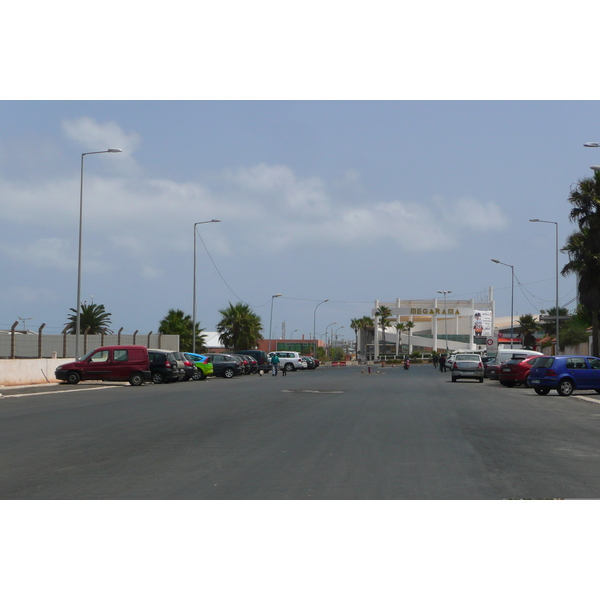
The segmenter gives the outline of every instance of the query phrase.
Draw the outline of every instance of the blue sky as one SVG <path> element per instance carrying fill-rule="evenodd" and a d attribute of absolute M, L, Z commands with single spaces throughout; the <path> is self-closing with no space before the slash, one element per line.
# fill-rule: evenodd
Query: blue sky
<path fill-rule="evenodd" d="M 221 309 L 240 300 L 253 306 L 268 329 L 271 295 L 282 293 L 274 302 L 273 331 L 310 337 L 317 302 L 330 298 L 318 311 L 317 334 L 334 322 L 352 337 L 349 320 L 369 313 L 374 300 L 433 298 L 439 289 L 450 289 L 454 299 L 479 298 L 493 286 L 499 317 L 510 314 L 510 269 L 490 262 L 491 257 L 516 266 L 515 313 L 520 314 L 554 306 L 555 244 L 553 226 L 528 222 L 532 218 L 559 222 L 560 245 L 573 228 L 568 219 L 570 186 L 592 173 L 589 166 L 600 162 L 600 150 L 584 148 L 583 142 L 600 140 L 595 124 L 600 108 L 595 101 L 3 101 L 0 105 L 4 127 L 0 145 L 0 192 L 3 208 L 0 241 L 3 286 L 0 292 L 0 327 L 7 328 L 21 316 L 33 330 L 45 322 L 47 332 L 60 332 L 75 301 L 80 167 L 80 153 L 118 147 L 124 153 L 89 156 L 85 158 L 82 299 L 103 303 L 111 314 L 114 329 L 154 331 L 170 307 L 192 311 L 193 222 L 216 219 L 222 223 L 198 226 L 198 318 L 205 330 L 214 330 Z M 561 277 L 560 294 L 563 305 L 575 297 L 575 280 Z"/>
<path fill-rule="evenodd" d="M 119 147 L 123 153 L 87 156 L 85 164 L 82 299 L 105 304 L 115 330 L 153 332 L 170 307 L 192 312 L 193 222 L 218 218 L 222 222 L 198 227 L 198 319 L 205 330 L 213 330 L 228 302 L 248 302 L 268 329 L 271 295 L 283 294 L 274 301 L 273 333 L 311 336 L 316 303 L 331 299 L 318 309 L 317 334 L 332 323 L 351 339 L 350 319 L 370 313 L 374 300 L 434 298 L 438 289 L 453 290 L 453 299 L 483 298 L 493 286 L 499 317 L 510 312 L 510 269 L 490 262 L 491 257 L 516 266 L 515 313 L 522 314 L 554 306 L 554 226 L 528 222 L 532 218 L 559 222 L 561 245 L 573 228 L 568 220 L 569 188 L 600 162 L 600 151 L 582 147 L 585 142 L 599 140 L 597 88 L 588 59 L 596 53 L 593 13 L 599 9 L 575 1 L 568 10 L 539 12 L 537 2 L 508 2 L 501 12 L 470 2 L 413 6 L 375 2 L 368 13 L 336 2 L 303 3 L 301 10 L 273 10 L 271 3 L 222 3 L 182 20 L 190 7 L 175 1 L 168 12 L 140 14 L 134 4 L 106 2 L 102 11 L 83 9 L 78 27 L 58 16 L 69 4 L 38 8 L 32 20 L 26 7 L 9 7 L 6 22 L 28 21 L 28 32 L 7 31 L 0 46 L 10 57 L 3 75 L 0 148 L 0 328 L 9 328 L 20 316 L 32 330 L 46 322 L 46 332 L 60 332 L 76 299 L 78 211 L 81 153 Z M 560 278 L 561 304 L 575 298 L 575 280 Z"/>

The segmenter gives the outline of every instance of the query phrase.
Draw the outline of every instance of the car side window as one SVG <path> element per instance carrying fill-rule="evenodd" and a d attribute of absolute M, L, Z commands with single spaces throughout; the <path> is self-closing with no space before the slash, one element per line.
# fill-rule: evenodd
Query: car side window
<path fill-rule="evenodd" d="M 108 361 L 109 351 L 107 350 L 103 350 L 98 352 L 97 352 L 91 356 L 89 362 L 95 363 L 104 362 Z"/>
<path fill-rule="evenodd" d="M 587 368 L 584 361 L 582 359 L 576 358 L 568 358 L 566 362 L 566 368 L 571 369 L 583 369 Z"/>
<path fill-rule="evenodd" d="M 600 369 L 600 359 L 592 357 L 590 357 L 586 360 L 588 360 L 591 369 Z"/>
<path fill-rule="evenodd" d="M 128 359 L 128 350 L 118 349 L 114 351 L 114 361 L 127 361 Z"/>

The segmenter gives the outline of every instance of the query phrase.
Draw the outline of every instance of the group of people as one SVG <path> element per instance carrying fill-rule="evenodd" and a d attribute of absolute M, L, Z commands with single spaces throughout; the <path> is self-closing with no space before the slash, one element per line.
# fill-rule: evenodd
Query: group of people
<path fill-rule="evenodd" d="M 446 372 L 446 359 L 445 355 L 440 355 L 439 358 L 436 354 L 433 358 L 433 360 L 434 368 L 438 369 L 438 364 L 441 372 Z"/>

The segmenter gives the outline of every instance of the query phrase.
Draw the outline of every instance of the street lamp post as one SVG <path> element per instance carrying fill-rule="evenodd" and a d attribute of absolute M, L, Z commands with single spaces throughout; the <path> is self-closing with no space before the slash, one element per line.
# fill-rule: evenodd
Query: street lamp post
<path fill-rule="evenodd" d="M 79 231 L 78 254 L 77 296 L 76 311 L 76 320 L 75 359 L 79 358 L 79 347 L 81 320 L 81 277 L 82 255 L 82 250 L 83 196 L 84 158 L 87 155 L 105 153 L 119 153 L 123 150 L 115 148 L 111 148 L 104 151 L 88 152 L 82 153 L 81 158 L 80 194 L 79 213 Z"/>
<path fill-rule="evenodd" d="M 293 337 L 294 333 L 298 331 L 297 329 L 295 330 L 293 330 L 290 336 L 290 339 L 294 339 Z"/>
<path fill-rule="evenodd" d="M 556 308 L 555 306 L 556 314 L 556 349 L 555 351 L 558 356 L 559 352 L 560 352 L 559 347 L 559 256 L 558 233 L 558 223 L 556 222 L 537 219 L 530 219 L 530 222 L 539 222 L 553 224 L 555 225 L 555 232 L 556 254 L 556 289 L 555 293 L 556 297 Z"/>
<path fill-rule="evenodd" d="M 446 350 L 446 354 L 447 356 L 449 351 L 448 346 L 447 321 L 448 317 L 446 305 L 446 298 L 447 294 L 452 293 L 452 291 L 444 290 L 446 291 L 439 291 L 436 293 L 445 295 L 444 296 L 444 302 L 445 324 L 445 332 Z M 409 350 L 410 352 L 410 348 L 409 346 Z"/>
<path fill-rule="evenodd" d="M 316 342 L 316 312 L 318 308 L 320 305 L 329 301 L 329 299 L 327 299 L 317 304 L 314 311 L 313 330 L 314 346 L 313 355 L 316 359 L 317 340 Z"/>
<path fill-rule="evenodd" d="M 273 306 L 273 302 L 274 298 L 279 297 L 283 294 L 278 294 L 272 295 L 271 302 L 270 320 L 269 333 L 269 343 L 268 350 L 270 353 L 271 349 L 271 332 L 272 322 Z"/>
<path fill-rule="evenodd" d="M 491 259 L 491 261 L 511 268 L 511 328 L 511 341 L 510 346 L 513 350 L 513 333 L 514 327 L 513 323 L 514 313 L 514 266 L 501 262 L 495 259 Z"/>
<path fill-rule="evenodd" d="M 196 333 L 195 329 L 196 323 L 196 234 L 197 232 L 196 227 L 200 224 L 222 222 L 217 219 L 211 219 L 213 220 L 198 222 L 194 223 L 194 233 L 193 256 L 193 300 L 192 333 L 192 352 L 195 353 L 196 351 Z"/>

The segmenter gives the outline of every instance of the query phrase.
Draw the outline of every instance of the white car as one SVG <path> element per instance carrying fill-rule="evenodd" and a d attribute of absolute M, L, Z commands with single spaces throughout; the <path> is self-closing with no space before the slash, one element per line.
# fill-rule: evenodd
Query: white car
<path fill-rule="evenodd" d="M 279 365 L 281 369 L 285 369 L 287 371 L 293 371 L 307 368 L 307 363 L 301 357 L 298 352 L 288 351 L 277 351 L 269 353 L 269 358 L 275 355 L 279 356 L 280 361 Z"/>

